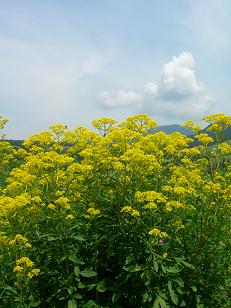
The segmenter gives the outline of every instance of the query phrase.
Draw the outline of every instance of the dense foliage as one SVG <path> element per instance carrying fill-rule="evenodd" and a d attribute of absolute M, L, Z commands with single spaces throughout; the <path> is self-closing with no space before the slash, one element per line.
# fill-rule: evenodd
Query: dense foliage
<path fill-rule="evenodd" d="M 129 117 L 125 122 L 118 124 L 113 120 L 105 118 L 91 122 L 98 133 L 81 127 L 71 130 L 60 124 L 51 126 L 49 130 L 32 136 L 25 141 L 22 148 L 15 148 L 2 139 L 0 148 L 0 307 L 7 307 L 148 307 L 230 307 L 231 266 L 230 257 L 231 168 L 230 164 L 231 146 L 222 141 L 222 132 L 231 125 L 231 116 L 216 114 L 204 118 L 216 138 L 200 132 L 201 128 L 190 120 L 183 126 L 192 129 L 200 146 L 190 147 L 193 140 L 179 133 L 166 134 L 162 132 L 148 134 L 157 124 L 145 114 Z M 0 133 L 7 121 L 0 116 Z"/>

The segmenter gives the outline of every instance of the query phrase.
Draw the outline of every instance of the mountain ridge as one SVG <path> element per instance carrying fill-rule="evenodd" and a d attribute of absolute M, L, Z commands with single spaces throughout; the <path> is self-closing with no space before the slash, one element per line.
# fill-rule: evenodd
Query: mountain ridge
<path fill-rule="evenodd" d="M 188 129 L 184 128 L 179 124 L 171 124 L 167 125 L 162 125 L 157 127 L 157 128 L 150 131 L 150 134 L 153 134 L 161 131 L 167 134 L 172 134 L 170 133 L 178 132 L 183 134 L 189 137 L 193 138 L 194 135 L 191 133 L 193 132 Z M 7 139 L 4 141 L 8 141 L 11 145 L 20 147 L 24 141 L 25 140 L 15 139 Z M 228 128 L 224 130 L 223 135 L 224 139 L 227 140 L 231 140 L 231 127 L 228 127 Z M 206 133 L 210 136 L 215 138 L 215 134 L 214 133 L 207 130 L 209 126 L 208 126 L 200 131 L 202 132 L 200 133 Z"/>

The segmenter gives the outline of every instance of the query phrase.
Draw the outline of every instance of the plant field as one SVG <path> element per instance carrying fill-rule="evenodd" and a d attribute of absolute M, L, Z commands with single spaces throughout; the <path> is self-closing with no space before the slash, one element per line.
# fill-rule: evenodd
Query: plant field
<path fill-rule="evenodd" d="M 66 307 L 70 308 L 113 307 L 161 308 L 170 307 L 230 307 L 231 283 L 231 166 L 231 145 L 223 142 L 222 135 L 224 130 L 231 126 L 231 117 L 223 114 L 214 114 L 204 118 L 215 138 L 201 132 L 201 127 L 190 120 L 183 126 L 192 130 L 199 145 L 192 148 L 193 139 L 179 133 L 166 134 L 162 132 L 150 133 L 158 125 L 145 114 L 130 117 L 122 123 L 106 118 L 93 121 L 94 131 L 80 126 L 72 130 L 61 124 L 53 126 L 48 130 L 30 137 L 24 142 L 22 147 L 14 147 L 3 139 L 0 143 L 0 307 Z M 0 132 L 4 130 L 7 120 L 0 116 Z"/>

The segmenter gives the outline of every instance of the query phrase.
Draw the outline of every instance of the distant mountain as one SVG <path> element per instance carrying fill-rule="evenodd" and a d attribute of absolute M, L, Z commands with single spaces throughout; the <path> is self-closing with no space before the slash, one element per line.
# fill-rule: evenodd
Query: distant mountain
<path fill-rule="evenodd" d="M 152 134 L 157 133 L 155 132 L 159 132 L 161 131 L 167 134 L 170 134 L 175 132 L 179 132 L 187 136 L 191 136 L 192 134 L 193 133 L 189 130 L 185 128 L 182 128 L 181 125 L 177 124 L 172 124 L 174 125 L 163 125 L 158 127 L 150 132 Z"/>
<path fill-rule="evenodd" d="M 161 131 L 167 134 L 170 134 L 175 132 L 179 132 L 185 135 L 193 138 L 193 132 L 185 128 L 182 128 L 181 125 L 177 124 L 173 124 L 175 125 L 167 125 L 159 126 L 157 129 L 153 130 L 150 133 L 152 134 Z M 231 127 L 226 128 L 223 133 L 223 138 L 226 140 L 231 140 Z M 210 136 L 215 138 L 215 134 L 214 133 L 207 130 L 209 126 L 208 126 L 200 131 L 202 132 L 200 133 L 206 133 Z"/>
<path fill-rule="evenodd" d="M 21 147 L 23 142 L 25 141 L 23 140 L 12 140 L 8 139 L 10 140 L 4 140 L 10 143 L 12 145 L 17 147 Z"/>
<path fill-rule="evenodd" d="M 160 126 L 155 129 L 150 131 L 150 134 L 153 134 L 161 131 L 167 134 L 170 134 L 176 132 L 180 132 L 180 133 L 190 137 L 193 138 L 193 135 L 191 131 L 185 128 L 182 128 L 181 125 L 177 124 L 172 124 L 174 125 L 164 125 Z M 24 140 L 5 140 L 7 141 L 12 145 L 17 147 L 21 147 Z M 231 127 L 229 127 L 224 131 L 223 136 L 225 140 L 231 140 Z M 207 131 L 208 126 L 207 128 L 202 129 L 201 133 L 207 133 L 212 137 L 216 136 L 214 134 L 214 133 Z M 195 140 L 194 141 L 191 145 L 194 146 L 199 144 L 199 142 Z"/>
<path fill-rule="evenodd" d="M 231 140 L 231 127 L 229 127 L 225 129 L 222 135 L 222 136 L 224 139 L 225 140 Z M 200 132 L 205 133 L 206 133 L 210 136 L 214 138 L 215 137 L 215 133 L 211 132 L 207 130 L 209 126 L 207 127 Z"/>

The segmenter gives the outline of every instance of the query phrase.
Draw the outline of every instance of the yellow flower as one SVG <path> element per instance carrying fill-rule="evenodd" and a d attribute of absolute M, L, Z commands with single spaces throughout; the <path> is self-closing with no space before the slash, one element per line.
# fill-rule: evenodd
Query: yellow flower
<path fill-rule="evenodd" d="M 56 209 L 55 205 L 50 203 L 50 205 L 49 203 L 47 207 L 50 209 L 55 210 Z"/>
<path fill-rule="evenodd" d="M 207 134 L 206 133 L 202 133 L 200 134 L 195 136 L 196 139 L 197 137 L 198 141 L 200 141 L 202 143 L 206 145 L 209 143 L 213 142 L 215 140 Z"/>
<path fill-rule="evenodd" d="M 18 265 L 14 267 L 13 272 L 18 273 L 24 272 L 23 271 L 23 267 Z"/>
<path fill-rule="evenodd" d="M 125 206 L 119 211 L 122 213 L 127 213 L 134 217 L 140 217 L 140 215 L 139 211 L 135 210 L 130 206 Z"/>
<path fill-rule="evenodd" d="M 184 229 L 185 227 L 181 220 L 176 220 L 173 224 L 173 226 L 177 229 Z"/>
<path fill-rule="evenodd" d="M 69 199 L 66 197 L 61 196 L 61 197 L 58 198 L 55 202 L 55 204 L 65 208 L 66 209 L 70 209 Z"/>
<path fill-rule="evenodd" d="M 27 257 L 23 257 L 17 260 L 16 261 L 16 265 L 21 266 L 29 267 L 33 267 L 34 263 Z"/>
<path fill-rule="evenodd" d="M 67 220 L 74 220 L 75 218 L 75 216 L 71 214 L 68 215 L 64 218 Z"/>
<path fill-rule="evenodd" d="M 10 240 L 8 244 L 11 246 L 18 245 L 22 248 L 26 248 L 28 249 L 32 247 L 33 246 L 29 243 L 27 238 L 20 234 L 17 234 L 13 240 Z"/>
<path fill-rule="evenodd" d="M 149 209 L 153 210 L 158 208 L 158 207 L 155 203 L 151 202 L 150 202 L 145 205 L 144 206 L 145 209 Z"/>
<path fill-rule="evenodd" d="M 162 231 L 157 228 L 154 228 L 150 230 L 148 234 L 151 236 L 162 238 L 164 238 L 168 237 L 168 234 L 166 232 Z"/>
<path fill-rule="evenodd" d="M 88 208 L 86 212 L 88 212 L 86 213 L 93 216 L 98 215 L 100 214 L 100 210 L 98 209 L 96 209 L 92 207 L 91 207 L 89 208 Z"/>
<path fill-rule="evenodd" d="M 33 278 L 35 276 L 36 276 L 40 273 L 40 269 L 34 268 L 36 269 L 34 269 L 27 273 L 29 274 L 27 274 L 28 278 L 32 279 L 30 278 Z"/>
<path fill-rule="evenodd" d="M 165 259 L 168 255 L 168 253 L 166 251 L 164 254 L 163 252 L 163 256 Z"/>
<path fill-rule="evenodd" d="M 157 235 L 158 237 L 161 231 L 158 229 L 157 228 L 153 228 L 153 229 L 149 231 L 149 235 L 157 237 Z"/>

